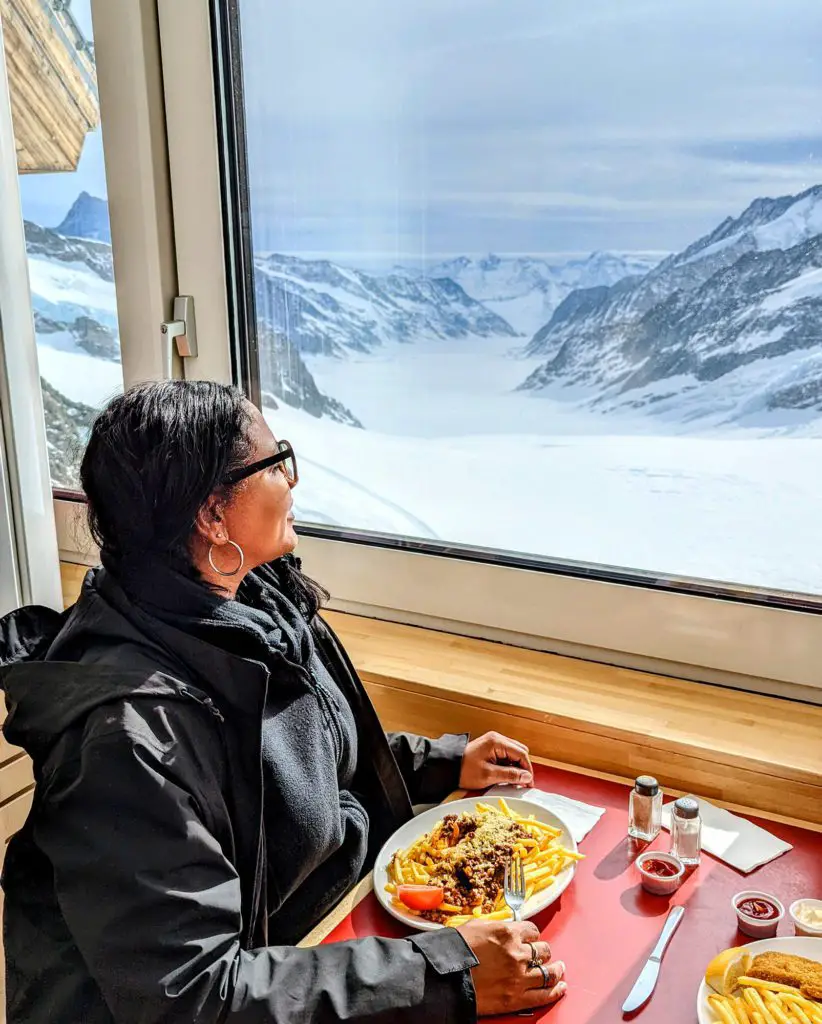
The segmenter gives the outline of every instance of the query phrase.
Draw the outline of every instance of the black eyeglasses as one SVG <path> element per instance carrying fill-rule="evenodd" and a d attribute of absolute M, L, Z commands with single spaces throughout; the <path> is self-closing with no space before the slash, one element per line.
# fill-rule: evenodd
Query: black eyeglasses
<path fill-rule="evenodd" d="M 223 486 L 230 486 L 259 472 L 276 465 L 280 467 L 289 484 L 293 486 L 299 481 L 296 458 L 292 447 L 288 441 L 282 440 L 277 443 L 278 453 L 233 471 L 226 476 L 223 481 Z"/>

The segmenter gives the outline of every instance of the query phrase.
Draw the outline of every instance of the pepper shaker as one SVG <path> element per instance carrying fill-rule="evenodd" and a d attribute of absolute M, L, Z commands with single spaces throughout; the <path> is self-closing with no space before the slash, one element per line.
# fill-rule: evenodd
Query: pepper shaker
<path fill-rule="evenodd" d="M 629 816 L 628 833 L 629 837 L 645 842 L 652 842 L 660 832 L 661 826 L 662 793 L 657 780 L 650 776 L 640 776 L 636 781 L 634 788 L 631 792 L 629 803 Z"/>

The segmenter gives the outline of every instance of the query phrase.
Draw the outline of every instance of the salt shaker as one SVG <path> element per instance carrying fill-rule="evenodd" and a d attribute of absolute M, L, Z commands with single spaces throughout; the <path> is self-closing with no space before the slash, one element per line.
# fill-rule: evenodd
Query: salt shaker
<path fill-rule="evenodd" d="M 699 804 L 697 800 L 691 797 L 684 797 L 675 801 L 672 809 L 671 822 L 671 853 L 678 857 L 681 862 L 687 865 L 695 865 L 700 862 L 701 850 L 701 819 L 699 813 Z"/>
<path fill-rule="evenodd" d="M 662 792 L 656 779 L 650 776 L 639 776 L 630 795 L 628 835 L 632 838 L 645 842 L 652 842 L 660 832 L 661 826 Z"/>

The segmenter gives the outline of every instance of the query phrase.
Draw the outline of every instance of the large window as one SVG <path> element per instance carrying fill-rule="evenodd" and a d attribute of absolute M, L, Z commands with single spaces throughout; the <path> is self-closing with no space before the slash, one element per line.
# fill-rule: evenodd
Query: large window
<path fill-rule="evenodd" d="M 9 87 L 16 144 L 29 273 L 52 481 L 57 488 L 77 490 L 79 461 L 94 411 L 122 387 L 119 334 L 92 32 L 90 0 L 56 3 L 46 0 L 11 0 L 3 6 Z"/>
<path fill-rule="evenodd" d="M 81 193 L 104 200 L 98 136 L 90 131 L 77 172 L 22 177 L 26 216 L 64 253 L 31 270 L 46 400 L 55 389 L 70 429 L 51 431 L 52 447 L 82 439 L 89 414 L 122 384 L 113 342 L 118 338 L 124 384 L 169 375 L 240 381 L 302 457 L 297 502 L 305 567 L 330 588 L 337 608 L 708 681 L 820 700 L 820 584 L 814 540 L 822 506 L 815 470 L 820 446 L 820 182 L 818 41 L 822 14 L 809 0 L 772 4 L 678 0 L 655 4 L 464 0 L 334 4 L 327 0 L 178 0 L 121 4 L 92 0 L 116 269 L 116 307 L 100 232 L 65 216 Z M 195 297 L 199 350 L 181 364 L 159 330 L 178 294 Z M 56 501 L 62 557 L 92 561 L 96 556 L 76 527 L 76 505 Z M 65 15 L 65 0 L 5 0 L 3 11 L 25 8 Z M 67 453 L 51 460 L 55 482 L 70 484 L 77 465 Z M 90 26 L 80 0 L 69 8 L 87 40 Z M 48 338 L 40 314 L 63 325 Z M 60 271 L 78 272 L 71 289 Z"/>
<path fill-rule="evenodd" d="M 677 1 L 640 5 L 603 0 L 546 4 L 540 0 L 381 3 L 376 0 L 239 0 L 254 284 L 262 398 L 276 432 L 294 442 L 305 468 L 295 499 L 303 522 L 442 544 L 777 590 L 822 593 L 822 564 L 814 553 L 822 511 L 822 153 L 820 131 L 822 8 L 813 0 L 766 4 Z"/>

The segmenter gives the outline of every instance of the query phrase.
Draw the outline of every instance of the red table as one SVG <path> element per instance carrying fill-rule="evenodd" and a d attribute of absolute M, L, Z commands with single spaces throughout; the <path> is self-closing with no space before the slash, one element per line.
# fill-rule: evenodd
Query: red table
<path fill-rule="evenodd" d="M 644 1024 L 695 1024 L 696 994 L 707 963 L 721 949 L 748 941 L 737 930 L 730 898 L 741 889 L 758 888 L 773 892 L 786 906 L 801 896 L 822 896 L 822 833 L 767 821 L 758 823 L 794 846 L 792 851 L 747 876 L 705 854 L 698 869 L 671 899 L 649 895 L 640 886 L 633 862 L 636 852 L 626 835 L 628 790 L 625 785 L 537 764 L 535 786 L 606 808 L 606 813 L 579 848 L 586 855 L 572 884 L 557 902 L 535 920 L 544 938 L 550 942 L 555 956 L 567 964 L 568 993 L 557 1006 L 530 1019 L 558 1024 L 607 1024 L 623 1020 L 621 1006 L 657 938 L 669 906 L 683 903 L 687 912 L 666 954 L 657 988 L 650 1002 L 632 1018 Z M 382 909 L 371 891 L 323 941 L 331 942 L 372 935 L 400 937 L 409 933 Z M 665 849 L 670 837 L 664 832 L 653 846 Z M 780 934 L 793 935 L 791 922 L 781 923 Z"/>

